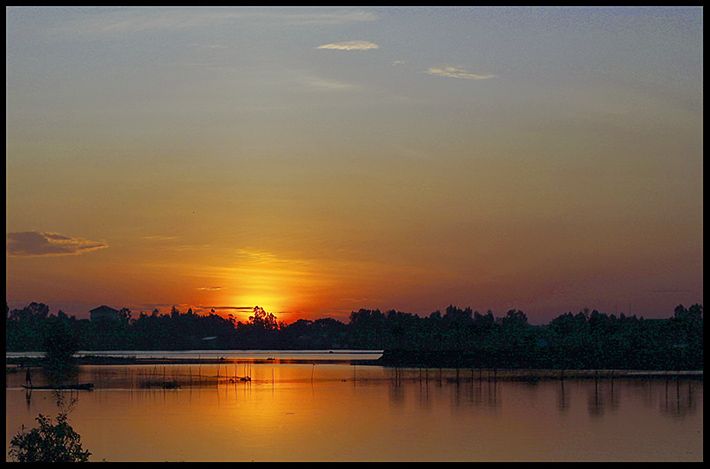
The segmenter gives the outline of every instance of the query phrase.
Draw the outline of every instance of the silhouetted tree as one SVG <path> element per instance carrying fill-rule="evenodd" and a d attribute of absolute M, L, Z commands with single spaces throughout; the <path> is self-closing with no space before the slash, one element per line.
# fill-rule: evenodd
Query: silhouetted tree
<path fill-rule="evenodd" d="M 79 434 L 75 431 L 68 422 L 66 413 L 60 413 L 57 417 L 57 423 L 53 424 L 51 419 L 41 414 L 36 419 L 40 426 L 26 432 L 22 429 L 19 433 L 11 439 L 9 455 L 17 462 L 87 462 L 91 453 L 82 447 Z"/>
<path fill-rule="evenodd" d="M 174 306 L 168 315 L 155 310 L 149 315 L 141 312 L 134 320 L 129 309 L 123 308 L 120 321 L 100 321 L 78 320 L 61 312 L 50 316 L 47 305 L 32 303 L 25 308 L 7 312 L 6 335 L 8 351 L 43 351 L 47 339 L 60 350 L 65 347 L 54 335 L 62 331 L 61 336 L 78 338 L 80 350 L 175 350 L 200 349 L 206 345 L 202 338 L 211 337 L 210 346 L 219 349 L 325 349 L 340 348 L 397 350 L 405 352 L 400 358 L 415 357 L 417 353 L 438 354 L 440 365 L 454 359 L 471 366 L 490 367 L 656 369 L 703 369 L 703 324 L 702 305 L 677 306 L 671 319 L 645 319 L 634 316 L 612 315 L 589 309 L 561 314 L 545 325 L 530 325 L 523 311 L 512 309 L 499 319 L 489 310 L 485 314 L 451 305 L 442 314 L 437 310 L 427 317 L 391 310 L 384 314 L 380 311 L 363 309 L 351 313 L 347 324 L 331 318 L 296 321 L 290 324 L 279 322 L 276 316 L 257 306 L 246 322 L 237 321 L 234 316 L 222 317 L 213 309 L 207 314 L 194 312 L 191 308 L 184 315 Z M 66 350 L 76 350 L 75 344 Z"/>
<path fill-rule="evenodd" d="M 73 371 L 73 356 L 79 349 L 79 339 L 74 330 L 65 323 L 60 322 L 48 332 L 44 340 L 44 349 L 45 355 L 44 362 L 44 366 L 53 380 L 61 380 L 63 376 Z"/>

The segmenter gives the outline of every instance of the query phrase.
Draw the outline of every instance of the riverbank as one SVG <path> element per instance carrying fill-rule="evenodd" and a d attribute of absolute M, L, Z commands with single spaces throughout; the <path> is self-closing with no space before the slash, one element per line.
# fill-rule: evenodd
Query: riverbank
<path fill-rule="evenodd" d="M 693 364 L 680 360 L 673 367 L 663 366 L 663 362 L 651 360 L 618 360 L 614 362 L 601 360 L 567 360 L 565 356 L 555 360 L 549 357 L 533 356 L 524 360 L 514 360 L 503 354 L 492 352 L 487 353 L 455 350 L 434 351 L 420 350 L 384 350 L 380 358 L 371 363 L 380 366 L 398 368 L 423 368 L 436 369 L 440 368 L 469 369 L 548 370 L 556 374 L 574 372 L 583 375 L 588 372 L 624 374 L 638 370 L 647 370 L 646 373 L 652 373 L 664 375 L 671 373 L 696 374 L 702 375 L 703 367 L 695 368 Z"/>
<path fill-rule="evenodd" d="M 237 358 L 231 357 L 177 358 L 119 356 L 95 355 L 97 356 L 83 356 L 74 358 L 74 364 L 79 365 L 201 365 L 199 364 L 210 365 L 234 363 L 272 364 L 376 364 L 376 360 L 357 360 L 332 358 L 334 359 L 308 358 L 247 358 L 241 357 Z M 20 369 L 24 367 L 38 367 L 43 365 L 43 357 L 6 357 L 6 369 Z"/>
<path fill-rule="evenodd" d="M 382 366 L 393 370 L 397 380 L 423 380 L 434 381 L 443 379 L 448 382 L 489 381 L 518 381 L 531 382 L 555 379 L 615 379 L 626 378 L 659 379 L 681 378 L 688 379 L 703 379 L 703 370 L 634 370 L 612 369 L 533 369 L 487 368 L 445 366 L 412 366 L 383 365 L 380 360 L 315 360 L 275 358 L 246 360 L 242 359 L 186 358 L 182 359 L 97 356 L 86 356 L 76 359 L 75 365 L 212 365 L 240 363 L 285 365 L 296 364 L 307 364 L 320 365 L 333 364 L 363 366 Z M 6 373 L 16 373 L 28 368 L 42 367 L 42 358 L 15 357 L 6 359 Z"/>

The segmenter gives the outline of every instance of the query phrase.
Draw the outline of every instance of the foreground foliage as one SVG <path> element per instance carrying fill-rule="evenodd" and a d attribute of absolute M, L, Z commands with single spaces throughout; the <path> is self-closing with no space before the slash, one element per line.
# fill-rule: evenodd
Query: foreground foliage
<path fill-rule="evenodd" d="M 61 412 L 57 417 L 57 423 L 53 424 L 50 418 L 41 414 L 36 419 L 39 424 L 39 428 L 34 428 L 28 431 L 23 430 L 12 438 L 10 445 L 10 455 L 16 462 L 87 462 L 91 453 L 83 449 L 80 440 L 80 435 L 76 433 L 67 420 L 67 414 Z"/>

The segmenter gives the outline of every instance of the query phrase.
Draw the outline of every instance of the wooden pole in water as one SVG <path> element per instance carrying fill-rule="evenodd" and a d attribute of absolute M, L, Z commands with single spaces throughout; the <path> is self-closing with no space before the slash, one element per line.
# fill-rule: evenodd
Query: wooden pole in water
<path fill-rule="evenodd" d="M 668 387 L 669 381 L 668 372 L 666 372 L 665 387 L 665 398 L 667 404 L 668 396 Z"/>
<path fill-rule="evenodd" d="M 689 380 L 688 383 L 688 404 L 691 405 L 692 401 L 692 381 Z"/>

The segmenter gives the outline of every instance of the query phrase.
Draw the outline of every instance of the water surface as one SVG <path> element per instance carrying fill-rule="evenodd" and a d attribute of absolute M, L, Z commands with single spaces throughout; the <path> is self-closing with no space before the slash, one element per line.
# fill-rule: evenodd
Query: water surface
<path fill-rule="evenodd" d="M 331 364 L 269 364 L 242 360 L 224 365 L 141 365 L 81 366 L 77 381 L 96 383 L 94 392 L 24 391 L 24 373 L 7 374 L 6 405 L 6 450 L 12 435 L 23 425 L 32 427 L 38 412 L 55 415 L 60 408 L 70 408 L 70 422 L 81 436 L 84 447 L 92 452 L 91 461 L 295 461 L 306 460 L 327 461 L 456 460 L 460 461 L 659 460 L 702 460 L 703 381 L 689 378 L 596 380 L 588 379 L 545 380 L 526 382 L 492 379 L 484 372 L 460 371 L 458 384 L 454 370 L 394 370 L 373 366 L 354 366 L 335 361 Z M 148 381 L 177 380 L 184 384 L 177 390 L 141 387 Z M 227 378 L 251 376 L 252 382 L 230 382 Z M 44 378 L 35 371 L 33 381 L 39 385 Z"/>

